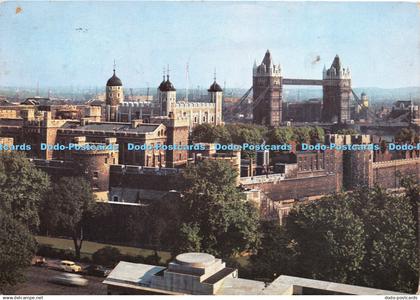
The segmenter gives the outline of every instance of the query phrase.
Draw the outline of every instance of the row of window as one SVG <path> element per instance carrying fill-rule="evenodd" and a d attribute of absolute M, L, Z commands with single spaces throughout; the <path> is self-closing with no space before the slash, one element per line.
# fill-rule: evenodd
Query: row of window
<path fill-rule="evenodd" d="M 113 97 L 112 92 L 109 92 L 108 96 L 111 98 Z M 119 98 L 120 97 L 120 93 L 117 93 L 117 97 Z"/>

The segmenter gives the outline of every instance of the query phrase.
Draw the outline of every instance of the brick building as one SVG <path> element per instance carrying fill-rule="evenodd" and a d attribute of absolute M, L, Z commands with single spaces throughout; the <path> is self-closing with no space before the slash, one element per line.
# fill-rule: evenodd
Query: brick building
<path fill-rule="evenodd" d="M 319 122 L 321 119 L 322 105 L 322 101 L 319 99 L 311 99 L 301 102 L 290 102 L 284 103 L 284 120 L 288 121 L 299 122 Z"/>

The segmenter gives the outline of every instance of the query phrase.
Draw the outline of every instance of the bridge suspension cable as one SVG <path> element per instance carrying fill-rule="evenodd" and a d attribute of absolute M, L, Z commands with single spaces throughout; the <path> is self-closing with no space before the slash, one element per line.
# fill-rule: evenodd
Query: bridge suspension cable
<path fill-rule="evenodd" d="M 374 112 L 369 109 L 369 108 L 364 106 L 362 101 L 358 96 L 352 88 L 351 90 L 353 97 L 358 105 L 362 108 L 365 107 L 367 111 L 367 112 L 372 119 L 377 122 L 380 120 L 375 114 Z"/>
<path fill-rule="evenodd" d="M 248 98 L 250 94 L 253 89 L 252 85 L 245 93 L 246 94 L 242 95 L 237 104 L 235 104 L 233 108 L 234 110 L 241 107 L 242 105 L 246 100 Z"/>
<path fill-rule="evenodd" d="M 232 108 L 231 109 L 232 112 L 235 113 L 241 112 L 243 108 L 242 106 L 243 104 L 248 98 L 253 88 L 254 87 L 250 87 L 245 93 L 246 94 L 242 95 L 238 102 L 239 103 L 234 104 Z M 224 108 L 225 112 L 227 112 L 227 108 L 226 107 Z"/>
<path fill-rule="evenodd" d="M 252 110 L 258 105 L 259 105 L 263 98 L 266 94 L 269 89 L 269 87 L 267 87 L 258 97 L 253 103 Z"/>

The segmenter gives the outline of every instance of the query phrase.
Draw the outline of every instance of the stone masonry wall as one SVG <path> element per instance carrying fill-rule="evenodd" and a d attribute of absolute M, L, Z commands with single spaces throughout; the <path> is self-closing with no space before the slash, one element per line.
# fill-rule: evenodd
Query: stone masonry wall
<path fill-rule="evenodd" d="M 411 159 L 397 160 L 382 162 L 377 162 L 373 163 L 373 184 L 379 186 L 383 188 L 400 188 L 400 176 L 412 176 L 416 178 L 418 183 L 420 183 L 420 159 L 418 158 L 416 159 Z"/>

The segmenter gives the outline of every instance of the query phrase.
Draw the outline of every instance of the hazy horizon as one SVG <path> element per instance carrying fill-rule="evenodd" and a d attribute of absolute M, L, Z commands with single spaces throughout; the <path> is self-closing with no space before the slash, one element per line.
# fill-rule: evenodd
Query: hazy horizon
<path fill-rule="evenodd" d="M 172 82 L 178 90 L 186 88 L 186 63 L 189 65 L 189 87 L 193 89 L 200 85 L 204 90 L 213 80 L 213 73 L 216 68 L 218 81 L 222 86 L 225 81 L 228 88 L 250 88 L 254 59 L 260 64 L 266 49 L 270 49 L 275 63 L 281 63 L 284 77 L 320 79 L 324 65 L 329 66 L 335 55 L 339 54 L 344 66 L 349 66 L 352 72 L 352 83 L 355 88 L 407 88 L 420 86 L 420 12 L 415 3 L 388 2 L 384 3 L 332 2 L 83 2 L 0 2 L 0 87 L 36 88 L 37 84 L 44 89 L 71 87 L 78 88 L 103 87 L 112 73 L 114 58 L 117 65 L 117 73 L 126 87 L 141 88 L 158 86 L 162 79 L 162 69 L 169 65 Z"/>

